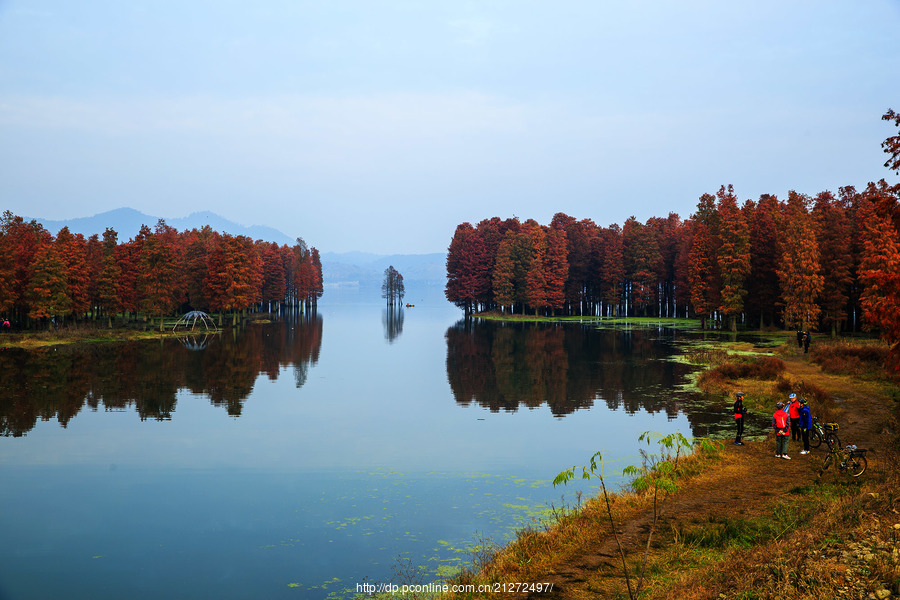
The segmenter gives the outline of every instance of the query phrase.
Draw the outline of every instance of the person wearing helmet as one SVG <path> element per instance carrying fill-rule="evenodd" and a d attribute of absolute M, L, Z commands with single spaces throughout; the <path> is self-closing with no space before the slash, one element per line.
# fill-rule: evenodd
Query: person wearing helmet
<path fill-rule="evenodd" d="M 738 392 L 736 395 L 736 400 L 733 409 L 737 428 L 736 437 L 734 443 L 736 445 L 743 445 L 742 438 L 744 427 L 744 419 L 746 412 L 743 405 L 744 392 Z"/>
<path fill-rule="evenodd" d="M 776 436 L 776 449 L 775 456 L 779 458 L 790 459 L 787 454 L 790 437 L 790 416 L 785 410 L 784 403 L 778 402 L 776 405 L 776 410 L 773 415 L 772 423 Z"/>
<path fill-rule="evenodd" d="M 792 422 L 799 423 L 800 416 L 799 414 L 800 402 L 796 393 L 791 393 L 789 397 L 789 402 L 785 409 L 788 413 Z M 799 443 L 801 440 L 801 433 L 800 428 L 795 426 L 791 428 L 791 439 Z"/>

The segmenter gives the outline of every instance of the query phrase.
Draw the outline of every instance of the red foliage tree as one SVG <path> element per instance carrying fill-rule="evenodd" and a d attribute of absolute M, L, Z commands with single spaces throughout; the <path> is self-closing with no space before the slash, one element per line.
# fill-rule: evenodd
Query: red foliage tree
<path fill-rule="evenodd" d="M 900 186 L 894 186 L 892 194 L 885 189 L 873 189 L 874 183 L 860 202 L 863 242 L 859 275 L 864 287 L 861 296 L 864 320 L 869 328 L 878 328 L 882 336 L 891 346 L 892 365 L 895 372 L 900 373 L 900 296 L 900 234 L 893 218 L 898 209 L 897 199 L 900 194 Z"/>
<path fill-rule="evenodd" d="M 485 300 L 490 291 L 493 260 L 487 253 L 484 236 L 478 234 L 469 222 L 458 225 L 448 250 L 446 266 L 447 276 L 445 295 L 449 301 L 464 309 L 465 314 L 469 314 L 475 310 L 479 302 Z"/>
<path fill-rule="evenodd" d="M 654 231 L 650 228 L 639 222 L 632 216 L 625 223 L 622 230 L 623 238 L 623 258 L 625 269 L 625 278 L 630 289 L 629 299 L 636 312 L 646 317 L 648 309 L 652 309 L 656 304 L 656 288 L 662 270 L 662 258 Z"/>
<path fill-rule="evenodd" d="M 701 322 L 701 328 L 705 328 L 707 320 L 715 309 L 721 304 L 721 284 L 717 257 L 719 245 L 718 233 L 718 216 L 715 206 L 715 197 L 709 194 L 703 194 L 699 200 L 697 213 L 693 216 L 694 232 L 689 260 L 689 278 L 691 289 L 691 303 Z"/>
<path fill-rule="evenodd" d="M 779 214 L 779 203 L 777 197 L 764 193 L 757 204 L 748 203 L 743 210 L 749 214 L 750 242 L 750 272 L 747 282 L 748 293 L 745 305 L 747 311 L 759 315 L 760 328 L 765 327 L 766 322 L 773 325 L 776 321 L 776 308 L 780 301 L 780 287 L 776 269 L 781 257 L 776 220 Z"/>
<path fill-rule="evenodd" d="M 613 224 L 601 230 L 599 238 L 599 244 L 598 259 L 600 266 L 599 286 L 601 299 L 605 306 L 607 316 L 615 316 L 619 314 L 625 277 L 625 269 L 623 249 L 624 245 L 622 230 L 617 224 Z"/>
<path fill-rule="evenodd" d="M 852 245 L 848 243 L 852 236 L 852 227 L 846 208 L 828 191 L 819 194 L 816 198 L 813 210 L 813 216 L 816 222 L 817 238 L 820 254 L 820 262 L 824 279 L 819 303 L 822 309 L 823 324 L 830 329 L 833 337 L 837 335 L 838 328 L 847 318 L 847 309 L 849 301 L 849 289 L 852 282 L 852 271 L 853 264 Z"/>
<path fill-rule="evenodd" d="M 140 309 L 151 316 L 158 316 L 160 331 L 164 326 L 164 316 L 172 313 L 182 297 L 178 286 L 179 280 L 178 266 L 180 262 L 175 241 L 176 231 L 160 219 L 154 233 L 145 238 L 141 250 L 138 282 L 141 298 Z"/>
<path fill-rule="evenodd" d="M 719 308 L 723 315 L 729 318 L 731 331 L 737 331 L 737 317 L 744 312 L 744 300 L 747 294 L 746 281 L 751 269 L 749 228 L 746 222 L 743 212 L 739 209 L 733 188 L 730 184 L 726 189 L 723 185 L 717 194 L 717 210 L 719 218 L 719 238 L 720 242 L 717 260 L 721 284 L 721 302 Z"/>
<path fill-rule="evenodd" d="M 777 270 L 781 287 L 781 296 L 784 303 L 784 317 L 786 327 L 798 327 L 804 330 L 816 328 L 821 307 L 815 302 L 821 293 L 824 279 L 822 275 L 815 223 L 808 210 L 809 198 L 792 190 L 782 216 L 780 243 L 782 251 L 780 264 Z"/>
<path fill-rule="evenodd" d="M 106 228 L 103 236 L 102 249 L 101 268 L 97 283 L 98 293 L 97 301 L 101 311 L 106 315 L 109 326 L 112 326 L 113 316 L 121 310 L 122 304 L 119 294 L 119 285 L 121 270 L 116 259 L 117 233 L 112 228 Z"/>
<path fill-rule="evenodd" d="M 65 263 L 61 258 L 55 245 L 49 244 L 42 247 L 35 256 L 31 268 L 26 295 L 30 307 L 28 317 L 32 319 L 50 319 L 60 316 L 64 317 L 71 312 L 71 301 L 68 291 Z"/>
<path fill-rule="evenodd" d="M 569 272 L 567 236 L 565 230 L 551 228 L 545 229 L 545 249 L 543 254 L 544 272 L 546 287 L 546 306 L 554 312 L 563 309 L 566 304 L 566 284 L 569 278 Z"/>
<path fill-rule="evenodd" d="M 277 244 L 263 244 L 262 253 L 263 277 L 261 293 L 261 298 L 263 302 L 278 304 L 282 302 L 285 296 L 286 283 L 285 282 L 285 274 L 281 258 L 280 250 Z"/>
<path fill-rule="evenodd" d="M 70 301 L 69 307 L 70 311 L 76 318 L 84 315 L 90 309 L 91 291 L 91 275 L 89 271 L 87 259 L 87 245 L 82 234 L 72 234 L 67 227 L 63 227 L 58 233 L 54 243 L 57 249 L 57 254 L 63 262 L 66 274 L 67 288 Z"/>

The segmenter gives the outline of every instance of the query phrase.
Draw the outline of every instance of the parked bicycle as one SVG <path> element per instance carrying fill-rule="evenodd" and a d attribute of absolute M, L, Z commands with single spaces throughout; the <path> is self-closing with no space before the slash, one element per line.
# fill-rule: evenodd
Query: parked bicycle
<path fill-rule="evenodd" d="M 847 445 L 844 449 L 830 444 L 828 454 L 825 458 L 823 464 L 823 470 L 826 470 L 833 464 L 837 465 L 839 471 L 848 474 L 853 477 L 858 477 L 864 473 L 867 467 L 867 462 L 866 455 L 869 450 L 859 448 L 855 445 Z"/>
<path fill-rule="evenodd" d="M 825 423 L 824 425 L 818 421 L 818 417 L 813 417 L 813 426 L 810 432 L 809 439 L 810 447 L 814 448 L 818 448 L 823 441 L 831 448 L 834 447 L 840 448 L 842 444 L 836 432 L 838 429 L 838 423 Z"/>

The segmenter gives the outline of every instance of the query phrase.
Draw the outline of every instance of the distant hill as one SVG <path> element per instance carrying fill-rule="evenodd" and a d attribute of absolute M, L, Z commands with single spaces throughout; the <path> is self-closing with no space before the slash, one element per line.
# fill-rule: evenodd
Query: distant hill
<path fill-rule="evenodd" d="M 131 208 L 119 208 L 92 216 L 65 220 L 53 220 L 33 218 L 54 235 L 66 225 L 72 233 L 80 233 L 88 237 L 94 234 L 102 235 L 106 228 L 112 228 L 117 232 L 119 241 L 124 242 L 136 236 L 143 224 L 153 229 L 160 217 L 147 215 Z M 235 223 L 209 211 L 193 213 L 184 218 L 165 219 L 167 224 L 182 232 L 195 228 L 199 229 L 206 225 L 219 232 L 235 235 L 244 235 L 256 240 L 292 245 L 296 240 L 273 228 L 264 226 L 246 226 Z M 29 221 L 33 217 L 22 217 Z"/>

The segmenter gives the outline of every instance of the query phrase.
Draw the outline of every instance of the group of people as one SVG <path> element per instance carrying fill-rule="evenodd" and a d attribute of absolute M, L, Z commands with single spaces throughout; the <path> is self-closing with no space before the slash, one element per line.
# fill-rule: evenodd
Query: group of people
<path fill-rule="evenodd" d="M 797 393 L 790 393 L 788 403 L 778 402 L 771 422 L 776 434 L 776 444 L 775 457 L 789 460 L 788 447 L 791 439 L 803 443 L 803 450 L 799 451 L 801 455 L 808 454 L 810 449 L 809 440 L 809 433 L 813 425 L 811 410 L 806 399 L 798 398 Z M 746 410 L 743 405 L 744 393 L 738 391 L 733 409 L 737 427 L 735 445 L 743 445 L 742 439 L 746 414 Z"/>
<path fill-rule="evenodd" d="M 807 330 L 797 330 L 797 340 L 798 348 L 804 348 L 804 353 L 808 353 L 811 340 L 811 333 Z"/>

